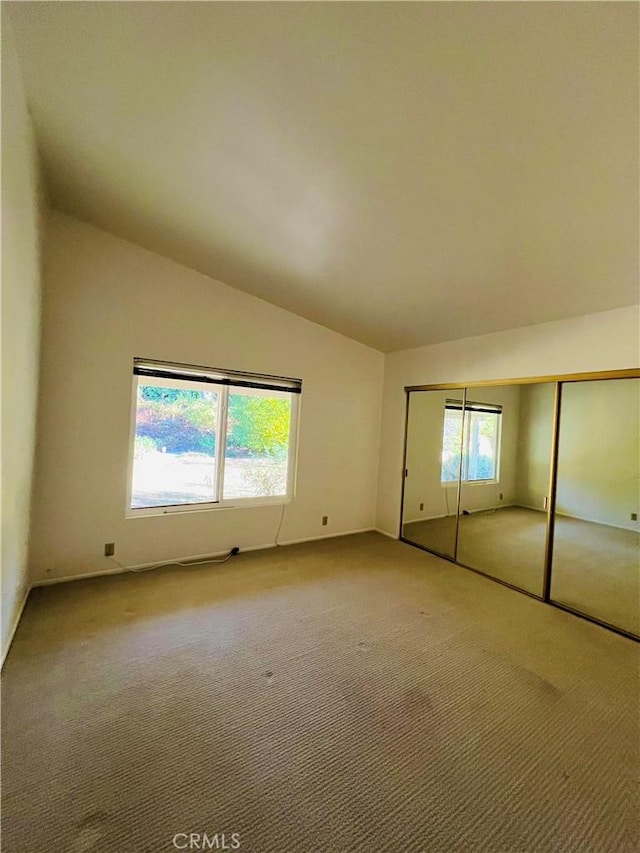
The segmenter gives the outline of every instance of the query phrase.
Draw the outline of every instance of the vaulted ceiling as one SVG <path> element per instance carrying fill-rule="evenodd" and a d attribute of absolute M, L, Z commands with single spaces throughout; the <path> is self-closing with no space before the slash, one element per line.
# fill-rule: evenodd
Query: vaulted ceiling
<path fill-rule="evenodd" d="M 619 307 L 638 301 L 638 5 L 634 3 L 401 3 L 17 2 L 10 9 L 50 198 L 56 208 L 377 348 L 393 350 Z"/>

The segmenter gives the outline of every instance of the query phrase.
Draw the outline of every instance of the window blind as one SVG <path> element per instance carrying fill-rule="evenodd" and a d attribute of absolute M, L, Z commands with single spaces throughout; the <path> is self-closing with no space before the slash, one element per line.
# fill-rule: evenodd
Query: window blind
<path fill-rule="evenodd" d="M 502 414 L 502 405 L 496 405 L 467 401 L 464 407 L 466 411 L 471 411 L 495 414 Z M 448 400 L 445 401 L 445 409 L 452 410 L 462 411 L 463 405 L 462 400 Z"/>
<path fill-rule="evenodd" d="M 134 375 L 142 377 L 181 380 L 185 380 L 207 384 L 222 385 L 266 390 L 281 391 L 296 394 L 300 394 L 302 390 L 302 380 L 294 378 L 243 372 L 149 360 L 140 358 L 134 358 Z"/>

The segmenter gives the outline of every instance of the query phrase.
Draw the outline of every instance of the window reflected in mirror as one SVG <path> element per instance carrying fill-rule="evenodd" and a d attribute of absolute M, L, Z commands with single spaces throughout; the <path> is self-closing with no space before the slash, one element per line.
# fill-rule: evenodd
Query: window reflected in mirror
<path fill-rule="evenodd" d="M 447 400 L 445 404 L 442 452 L 441 482 L 446 483 L 457 482 L 460 474 L 462 482 L 470 482 L 495 480 L 498 474 L 500 430 L 502 407 L 488 404 L 467 402 L 464 408 L 465 428 L 463 432 L 463 400 Z"/>
<path fill-rule="evenodd" d="M 457 562 L 540 597 L 543 591 L 550 464 L 555 398 L 555 383 L 498 386 L 468 389 L 463 432 L 463 475 L 461 486 L 457 552 Z"/>
<path fill-rule="evenodd" d="M 402 539 L 506 584 L 640 638 L 640 379 L 633 370 L 623 376 L 565 379 L 495 385 L 409 390 L 402 523 Z M 553 444 L 557 427 L 557 456 Z"/>

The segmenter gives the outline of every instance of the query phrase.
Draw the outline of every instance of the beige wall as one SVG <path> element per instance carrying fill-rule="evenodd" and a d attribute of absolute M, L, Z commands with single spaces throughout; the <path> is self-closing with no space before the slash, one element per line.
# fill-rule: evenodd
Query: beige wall
<path fill-rule="evenodd" d="M 456 487 L 442 486 L 440 481 L 444 410 L 445 401 L 449 397 L 456 397 L 456 392 L 436 392 L 411 394 L 407 436 L 407 450 L 406 467 L 408 474 L 405 483 L 404 506 L 404 523 L 448 515 L 455 513 L 457 501 Z M 422 511 L 419 504 L 423 504 Z"/>
<path fill-rule="evenodd" d="M 526 507 L 541 510 L 545 509 L 549 489 L 555 395 L 555 383 L 521 385 L 519 437 L 517 461 L 516 504 Z"/>
<path fill-rule="evenodd" d="M 114 564 L 102 557 L 104 542 L 115 541 L 117 559 L 128 565 L 272 544 L 282 512 L 279 506 L 182 513 L 169 516 L 125 519 L 125 504 L 133 356 L 303 378 L 296 499 L 287 507 L 280 535 L 280 542 L 370 528 L 374 526 L 383 363 L 383 354 L 73 219 L 54 212 L 48 219 L 45 252 L 41 417 L 37 457 L 32 566 L 34 580 L 82 575 L 111 568 Z M 329 526 L 321 526 L 322 515 L 329 515 Z"/>
<path fill-rule="evenodd" d="M 562 396 L 556 505 L 559 513 L 605 524 L 636 530 L 640 529 L 638 522 L 631 520 L 631 514 L 640 512 L 640 379 L 574 383 L 564 386 Z"/>
<path fill-rule="evenodd" d="M 37 158 L 30 119 L 27 110 L 20 69 L 14 47 L 12 33 L 3 7 L 2 14 L 2 491 L 2 559 L 1 656 L 3 660 L 28 588 L 27 560 L 37 399 L 40 322 L 40 280 L 38 178 Z"/>
<path fill-rule="evenodd" d="M 377 527 L 393 535 L 398 533 L 404 433 L 404 386 L 445 382 L 459 383 L 473 381 L 636 367 L 640 359 L 639 346 L 639 308 L 635 306 L 567 320 L 517 329 L 389 354 L 385 360 L 385 369 L 378 493 Z"/>
<path fill-rule="evenodd" d="M 631 513 L 639 513 L 640 491 L 640 380 L 615 380 L 564 384 L 561 411 L 557 497 L 558 513 L 604 524 L 638 530 L 639 523 L 631 520 Z M 554 385 L 534 386 L 522 386 L 520 427 L 519 466 L 516 502 L 522 505 L 542 510 L 548 490 L 554 404 Z"/>

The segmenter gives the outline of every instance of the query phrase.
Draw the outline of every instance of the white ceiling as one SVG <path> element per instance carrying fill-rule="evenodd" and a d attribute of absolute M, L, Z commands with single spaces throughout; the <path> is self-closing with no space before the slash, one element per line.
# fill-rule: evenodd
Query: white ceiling
<path fill-rule="evenodd" d="M 50 197 L 59 209 L 382 350 L 394 350 L 624 306 L 638 301 L 638 190 L 639 184 L 638 3 L 191 3 L 21 2 L 10 4 Z"/>

